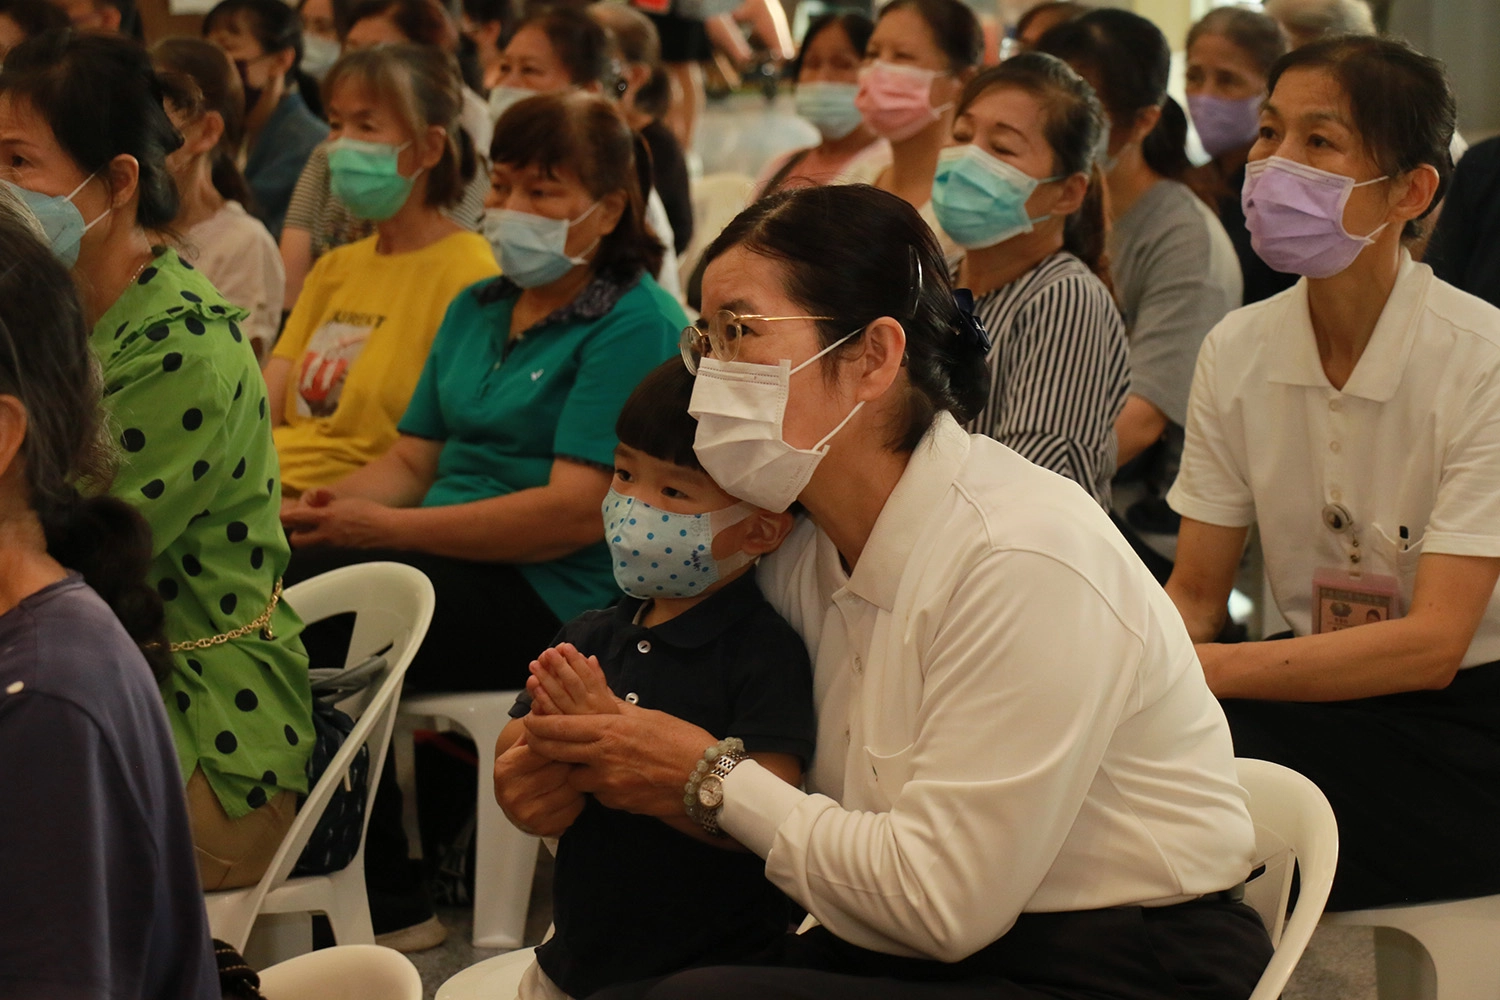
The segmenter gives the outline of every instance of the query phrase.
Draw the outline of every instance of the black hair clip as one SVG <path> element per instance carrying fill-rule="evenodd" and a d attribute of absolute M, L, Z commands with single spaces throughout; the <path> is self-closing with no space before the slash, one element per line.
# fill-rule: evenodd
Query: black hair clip
<path fill-rule="evenodd" d="M 974 298 L 972 292 L 965 288 L 956 288 L 954 292 L 954 299 L 959 309 L 960 317 L 958 335 L 980 349 L 982 354 L 987 355 L 992 348 L 992 341 L 982 322 L 974 313 Z"/>

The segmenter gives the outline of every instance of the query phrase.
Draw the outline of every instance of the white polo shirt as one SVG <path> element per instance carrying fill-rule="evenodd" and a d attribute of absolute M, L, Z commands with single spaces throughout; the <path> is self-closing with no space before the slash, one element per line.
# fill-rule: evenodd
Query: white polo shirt
<path fill-rule="evenodd" d="M 1186 518 L 1234 528 L 1258 523 L 1267 571 L 1277 608 L 1298 636 L 1312 630 L 1313 576 L 1321 568 L 1350 571 L 1351 536 L 1332 531 L 1322 522 L 1325 506 L 1339 504 L 1353 519 L 1361 570 L 1398 578 L 1403 608 L 1409 610 L 1419 558 L 1424 553 L 1500 557 L 1500 310 L 1441 281 L 1404 253 L 1397 281 L 1365 350 L 1342 391 L 1332 388 L 1322 368 L 1310 320 L 1305 280 L 1273 298 L 1233 311 L 1208 335 L 1199 357 L 1192 389 L 1185 452 L 1168 503 Z M 1500 605 L 1494 596 L 1462 663 L 1465 667 L 1500 659 Z"/>
<path fill-rule="evenodd" d="M 917 449 L 879 518 L 851 578 L 827 536 L 805 521 L 759 571 L 764 593 L 813 649 L 818 746 L 804 793 L 748 761 L 726 779 L 722 827 L 767 860 L 767 875 L 842 939 L 881 952 L 956 962 L 1005 934 L 1020 913 L 1173 903 L 1230 887 L 1247 877 L 1254 838 L 1224 716 L 1209 690 L 1178 613 L 1087 492 L 986 437 L 969 435 L 944 413 Z"/>

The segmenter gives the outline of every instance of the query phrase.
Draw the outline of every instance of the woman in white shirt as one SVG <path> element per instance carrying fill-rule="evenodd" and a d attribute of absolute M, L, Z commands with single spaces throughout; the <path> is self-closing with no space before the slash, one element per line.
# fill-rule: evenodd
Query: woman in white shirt
<path fill-rule="evenodd" d="M 244 110 L 243 90 L 233 64 L 216 45 L 194 38 L 171 38 L 158 43 L 152 50 L 152 60 L 166 88 L 165 103 L 170 117 L 185 139 L 183 146 L 166 159 L 179 193 L 179 210 L 171 226 L 182 238 L 182 257 L 202 271 L 228 301 L 249 311 L 245 331 L 260 358 L 266 358 L 281 326 L 285 274 L 278 248 L 265 226 L 244 209 L 253 197 L 232 153 L 242 141 Z"/>
<path fill-rule="evenodd" d="M 1229 315 L 1206 339 L 1195 375 L 1182 470 L 1169 499 L 1184 519 L 1169 591 L 1197 642 L 1214 637 L 1250 525 L 1257 524 L 1275 603 L 1295 635 L 1285 641 L 1198 646 L 1208 684 L 1225 702 L 1239 754 L 1281 761 L 1312 777 L 1328 795 L 1340 824 L 1340 864 L 1329 907 L 1344 909 L 1500 892 L 1500 863 L 1492 844 L 1500 818 L 1500 655 L 1500 605 L 1493 597 L 1500 566 L 1500 310 L 1438 280 L 1402 248 L 1448 185 L 1454 103 L 1439 64 L 1392 40 L 1351 36 L 1304 46 L 1275 63 L 1242 198 L 1255 249 L 1273 267 L 1305 276 L 1293 289 Z"/>
<path fill-rule="evenodd" d="M 1173 608 L 1094 501 L 1073 485 L 990 440 L 961 430 L 986 396 L 985 333 L 957 305 L 937 242 L 908 203 L 872 188 L 829 186 L 776 194 L 744 211 L 706 251 L 704 325 L 684 332 L 684 358 L 699 371 L 690 411 L 699 419 L 695 450 L 705 469 L 730 493 L 775 511 L 800 501 L 810 515 L 759 571 L 764 593 L 814 650 L 819 744 L 805 792 L 783 784 L 707 732 L 641 705 L 614 716 L 527 717 L 527 742 L 496 760 L 496 794 L 515 821 L 546 835 L 567 827 L 585 791 L 614 807 L 663 816 L 683 811 L 767 859 L 767 876 L 809 910 L 822 926 L 787 940 L 764 968 L 697 969 L 649 987 L 648 997 L 941 997 L 992 987 L 1011 997 L 1177 996 L 1190 980 L 1203 997 L 1247 997 L 1271 951 L 1256 915 L 1230 896 L 1252 866 L 1253 833 L 1234 771 L 1227 730 Z"/>

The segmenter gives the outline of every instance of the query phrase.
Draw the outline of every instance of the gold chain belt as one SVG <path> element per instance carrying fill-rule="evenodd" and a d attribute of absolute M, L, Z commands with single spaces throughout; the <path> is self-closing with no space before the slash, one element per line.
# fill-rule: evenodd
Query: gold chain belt
<path fill-rule="evenodd" d="M 282 578 L 277 578 L 269 601 L 262 614 L 249 623 L 236 629 L 212 637 L 171 643 L 169 648 L 172 653 L 206 649 L 244 637 L 259 629 L 262 639 L 270 641 L 275 638 L 271 623 L 271 619 L 280 600 L 282 592 Z"/>

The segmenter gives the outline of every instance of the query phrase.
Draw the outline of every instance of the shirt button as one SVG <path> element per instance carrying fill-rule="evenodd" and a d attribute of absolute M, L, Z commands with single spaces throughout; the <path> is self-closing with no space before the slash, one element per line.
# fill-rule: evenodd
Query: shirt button
<path fill-rule="evenodd" d="M 1329 400 L 1329 409 L 1333 412 L 1341 412 L 1342 408 L 1342 404 L 1340 400 L 1336 399 Z"/>
<path fill-rule="evenodd" d="M 638 704 L 639 700 L 638 694 L 634 692 L 631 692 L 626 695 L 625 700 L 631 704 Z"/>
<path fill-rule="evenodd" d="M 651 643 L 646 640 L 641 640 L 637 645 L 638 651 L 643 654 L 648 654 L 651 650 Z"/>
<path fill-rule="evenodd" d="M 498 370 L 501 366 L 501 362 L 496 362 L 493 366 L 492 370 Z"/>
<path fill-rule="evenodd" d="M 1329 495 L 1331 500 L 1336 501 L 1340 501 L 1342 498 L 1342 493 L 1340 489 L 1335 487 L 1330 490 Z"/>
<path fill-rule="evenodd" d="M 1341 444 L 1337 441 L 1333 441 L 1329 443 L 1329 448 L 1332 453 L 1338 454 L 1341 450 Z"/>

